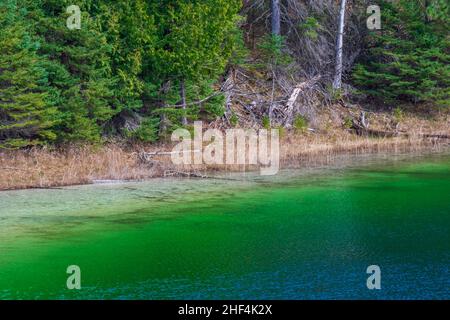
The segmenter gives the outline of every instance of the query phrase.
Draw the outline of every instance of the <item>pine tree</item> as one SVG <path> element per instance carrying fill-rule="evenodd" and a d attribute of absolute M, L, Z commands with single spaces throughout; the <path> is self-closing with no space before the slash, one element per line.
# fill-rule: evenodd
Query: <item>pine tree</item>
<path fill-rule="evenodd" d="M 42 60 L 35 54 L 39 44 L 33 42 L 29 32 L 22 12 L 19 11 L 16 1 L 10 0 L 0 4 L 0 52 L 0 148 L 16 148 L 39 144 L 56 138 L 53 128 L 56 113 L 56 109 L 46 105 L 46 93 L 39 89 L 46 80 L 44 71 L 41 66 Z"/>
<path fill-rule="evenodd" d="M 48 93 L 47 104 L 58 109 L 59 113 L 59 119 L 57 129 L 59 141 L 98 141 L 104 124 L 115 114 L 119 111 L 112 108 L 113 97 L 114 93 L 113 89 L 117 79 L 112 76 L 109 54 L 112 48 L 108 45 L 105 35 L 100 31 L 99 22 L 91 17 L 89 11 L 95 1 L 89 0 L 77 1 L 82 11 L 82 26 L 80 30 L 71 30 L 67 28 L 66 23 L 68 16 L 66 9 L 73 2 L 68 0 L 21 0 L 30 12 L 28 18 L 34 22 L 36 35 L 41 44 L 38 54 L 46 59 L 44 67 L 48 75 L 48 82 L 43 89 Z"/>
<path fill-rule="evenodd" d="M 156 30 L 153 17 L 146 0 L 96 0 L 91 7 L 90 12 L 100 23 L 101 31 L 105 36 L 108 44 L 111 48 L 109 55 L 112 77 L 117 80 L 113 88 L 114 94 L 112 105 L 116 113 L 107 127 L 108 134 L 120 134 L 124 137 L 144 141 L 156 141 L 158 132 L 157 125 L 158 117 L 154 115 L 148 115 L 149 105 L 144 103 L 143 95 L 149 91 L 143 72 L 149 56 L 153 56 L 156 39 Z"/>
<path fill-rule="evenodd" d="M 448 14 L 433 18 L 430 14 L 436 11 L 436 5 L 439 5 L 440 1 L 430 1 L 425 8 L 423 2 L 417 0 L 411 1 L 401 0 L 396 3 L 383 2 L 383 30 L 379 32 L 372 32 L 368 38 L 368 47 L 363 59 L 356 67 L 353 74 L 354 81 L 363 91 L 388 103 L 399 101 L 418 103 L 419 102 L 430 102 L 440 106 L 450 106 L 449 94 L 450 74 L 448 28 L 442 28 L 443 24 L 448 26 Z"/>

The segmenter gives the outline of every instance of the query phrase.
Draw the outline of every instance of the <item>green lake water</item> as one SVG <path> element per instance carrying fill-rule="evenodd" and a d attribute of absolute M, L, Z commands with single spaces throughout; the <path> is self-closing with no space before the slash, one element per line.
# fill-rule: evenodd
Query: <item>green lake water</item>
<path fill-rule="evenodd" d="M 360 157 L 336 161 L 330 166 L 308 170 L 287 170 L 274 177 L 261 177 L 250 174 L 228 176 L 236 180 L 154 180 L 150 182 L 71 187 L 53 190 L 27 190 L 0 193 L 0 299 L 324 299 L 450 299 L 450 155 L 437 154 L 428 156 Z M 381 290 L 368 290 L 366 268 L 377 264 L 381 269 Z M 81 290 L 67 290 L 68 265 L 78 265 L 81 269 Z"/>

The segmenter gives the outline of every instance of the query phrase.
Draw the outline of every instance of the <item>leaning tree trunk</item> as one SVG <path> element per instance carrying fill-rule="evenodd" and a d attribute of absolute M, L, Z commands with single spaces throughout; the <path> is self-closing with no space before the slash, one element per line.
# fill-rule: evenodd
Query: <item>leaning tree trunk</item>
<path fill-rule="evenodd" d="M 341 0 L 341 3 L 339 17 L 339 21 L 338 34 L 336 44 L 336 58 L 335 73 L 333 85 L 333 89 L 340 89 L 342 86 L 342 82 L 343 60 L 343 41 L 345 21 L 346 5 L 346 0 Z"/>
<path fill-rule="evenodd" d="M 182 108 L 184 113 L 181 119 L 181 122 L 183 126 L 186 126 L 187 124 L 186 111 L 187 107 L 186 96 L 185 80 L 181 80 L 180 85 L 180 90 L 181 102 Z"/>
<path fill-rule="evenodd" d="M 280 15 L 281 17 L 280 10 L 280 0 L 271 0 L 271 4 L 272 18 L 271 17 L 272 33 L 274 35 L 280 35 L 281 31 L 281 20 Z"/>

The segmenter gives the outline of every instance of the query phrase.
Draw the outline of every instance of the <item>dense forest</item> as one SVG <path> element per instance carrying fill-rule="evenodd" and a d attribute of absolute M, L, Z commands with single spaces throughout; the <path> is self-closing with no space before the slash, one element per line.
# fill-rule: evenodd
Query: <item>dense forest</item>
<path fill-rule="evenodd" d="M 449 6 L 446 0 L 417 0 L 377 1 L 380 16 L 372 2 L 352 0 L 120 0 L 0 0 L 0 147 L 10 149 L 42 144 L 63 144 L 69 142 L 102 142 L 111 137 L 152 142 L 165 139 L 175 128 L 189 127 L 196 118 L 210 122 L 219 120 L 229 126 L 237 126 L 242 120 L 232 107 L 236 100 L 245 99 L 246 108 L 252 108 L 255 121 L 264 126 L 301 127 L 314 116 L 307 112 L 308 104 L 331 104 L 337 101 L 347 101 L 384 108 L 407 108 L 418 105 L 426 106 L 430 112 L 449 110 Z M 251 91 L 265 90 L 265 94 Z"/>

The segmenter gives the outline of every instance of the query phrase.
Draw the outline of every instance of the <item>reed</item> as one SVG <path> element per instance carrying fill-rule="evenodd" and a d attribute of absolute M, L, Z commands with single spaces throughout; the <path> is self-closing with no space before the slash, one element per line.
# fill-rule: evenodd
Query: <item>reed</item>
<path fill-rule="evenodd" d="M 170 156 L 157 156 L 154 163 L 144 162 L 140 156 L 141 151 L 150 152 L 165 150 L 171 150 L 171 144 L 149 145 L 122 145 L 119 141 L 101 146 L 83 146 L 71 145 L 59 148 L 37 147 L 28 150 L 6 151 L 0 152 L 0 190 L 31 188 L 48 188 L 91 183 L 96 180 L 143 180 L 156 177 L 162 177 L 167 170 L 173 170 L 181 172 L 238 171 L 257 169 L 255 167 L 234 165 L 222 166 L 217 165 L 213 166 L 199 165 L 176 167 L 171 162 Z M 292 132 L 284 135 L 281 140 L 280 153 L 280 163 L 282 168 L 307 166 L 313 163 L 325 163 L 335 156 L 341 154 L 358 154 L 388 152 L 393 153 L 411 151 L 418 151 L 428 148 L 438 149 L 448 147 L 448 141 L 435 139 L 424 139 L 418 134 L 411 134 L 407 137 L 381 138 L 374 138 L 357 136 L 343 130 L 322 134 L 296 134 Z"/>

